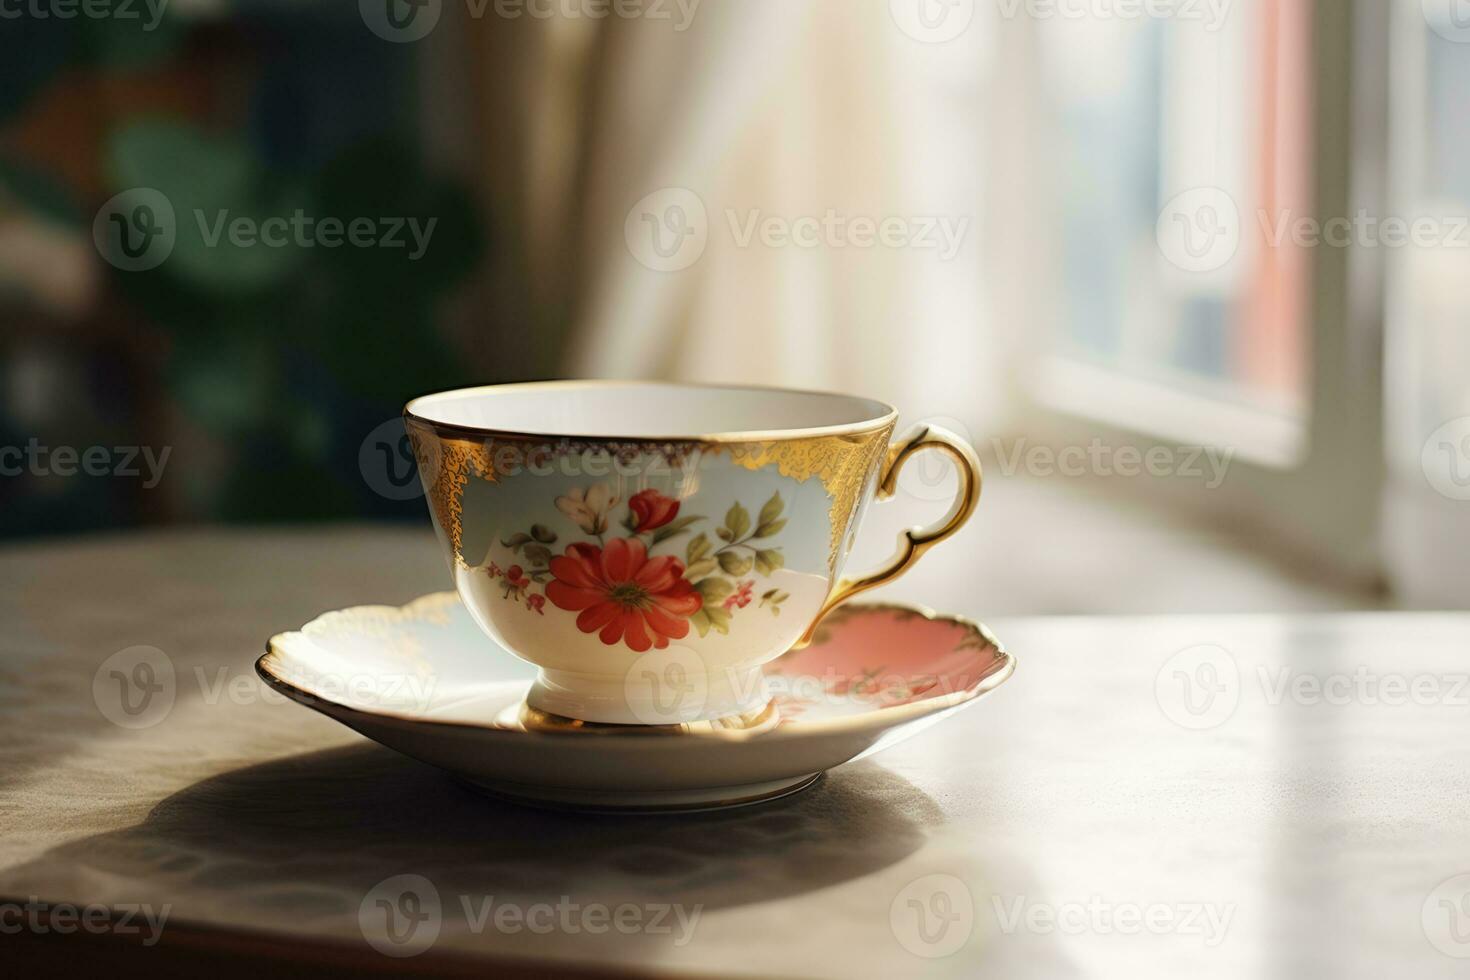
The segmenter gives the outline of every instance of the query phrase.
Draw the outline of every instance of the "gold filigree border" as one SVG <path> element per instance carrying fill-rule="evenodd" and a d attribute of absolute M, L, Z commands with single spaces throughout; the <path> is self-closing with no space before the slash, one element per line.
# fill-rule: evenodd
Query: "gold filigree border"
<path fill-rule="evenodd" d="M 803 482 L 814 477 L 819 478 L 831 499 L 830 512 L 829 573 L 834 575 L 844 550 L 843 542 L 861 504 L 866 487 L 876 478 L 877 467 L 889 443 L 893 425 L 876 431 L 848 436 L 832 436 L 737 444 L 728 447 L 732 461 L 748 470 L 757 471 L 773 465 L 782 476 Z"/>
<path fill-rule="evenodd" d="M 780 475 L 801 482 L 818 477 L 830 498 L 829 573 L 834 575 L 844 548 L 844 541 L 892 437 L 893 424 L 861 433 L 738 443 L 698 442 L 676 443 L 658 442 L 581 440 L 552 443 L 536 440 L 495 437 L 479 440 L 441 434 L 410 418 L 407 428 L 420 470 L 425 476 L 427 498 L 435 520 L 448 542 L 457 565 L 466 565 L 461 554 L 463 493 L 471 476 L 498 483 L 497 461 L 506 450 L 519 454 L 544 450 L 554 453 L 600 450 L 616 455 L 659 454 L 672 466 L 678 466 L 690 456 L 728 454 L 733 463 L 753 472 L 774 466 Z"/>

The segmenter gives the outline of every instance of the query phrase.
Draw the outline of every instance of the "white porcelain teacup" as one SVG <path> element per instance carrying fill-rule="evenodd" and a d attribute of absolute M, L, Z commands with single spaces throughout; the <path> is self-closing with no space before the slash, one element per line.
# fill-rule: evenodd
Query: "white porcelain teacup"
<path fill-rule="evenodd" d="M 958 530 L 977 504 L 982 473 L 972 448 L 947 431 L 925 425 L 890 445 L 896 414 L 887 404 L 860 397 L 776 389 L 609 382 L 556 382 L 493 386 L 428 395 L 411 401 L 404 412 L 435 525 L 449 557 L 457 589 L 479 625 L 498 643 L 541 670 L 527 700 L 531 709 L 561 718 L 614 724 L 739 726 L 769 713 L 761 666 L 809 637 L 823 615 L 850 596 L 899 576 L 929 547 Z M 960 491 L 949 513 L 933 527 L 905 531 L 899 553 L 882 570 L 858 579 L 840 578 L 864 510 L 871 497 L 892 495 L 900 468 L 913 453 L 931 448 L 946 452 L 960 469 Z"/>

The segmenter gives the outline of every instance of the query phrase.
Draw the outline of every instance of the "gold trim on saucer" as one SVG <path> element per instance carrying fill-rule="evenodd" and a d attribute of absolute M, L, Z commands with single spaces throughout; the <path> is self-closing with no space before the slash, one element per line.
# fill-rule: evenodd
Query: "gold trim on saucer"
<path fill-rule="evenodd" d="M 585 721 L 543 711 L 522 703 L 515 719 L 527 732 L 574 733 L 607 736 L 633 736 L 637 737 L 695 735 L 725 738 L 740 738 L 753 736 L 775 729 L 780 723 L 779 710 L 773 700 L 759 710 L 710 720 L 667 725 L 616 724 Z"/>
<path fill-rule="evenodd" d="M 875 728 L 891 728 L 910 720 L 978 699 L 1006 682 L 1016 671 L 1016 658 L 986 625 L 966 617 L 939 613 L 924 605 L 888 602 L 851 604 L 837 609 L 825 619 L 830 624 L 865 611 L 903 611 L 931 620 L 958 624 L 995 651 L 994 666 L 979 678 L 973 686 L 942 695 L 816 722 L 794 719 L 786 725 L 747 731 L 707 732 L 706 737 L 730 738 L 795 739 Z M 359 715 L 410 726 L 471 730 L 504 737 L 520 737 L 541 732 L 520 725 L 516 706 L 490 724 L 446 720 L 379 708 L 371 710 L 333 700 L 300 684 L 282 662 L 291 658 L 290 646 L 310 635 L 317 624 L 329 616 L 346 618 L 359 613 L 382 614 L 386 607 L 351 607 L 325 614 L 300 629 L 271 636 L 264 653 L 255 663 L 256 672 L 268 685 L 299 703 L 348 717 Z M 388 607 L 386 611 L 399 610 L 407 619 L 425 611 L 438 616 L 446 606 L 461 601 L 455 592 L 428 594 L 402 607 Z M 677 729 L 681 726 L 611 726 L 637 729 L 645 727 Z M 663 734 L 681 734 L 674 730 Z"/>

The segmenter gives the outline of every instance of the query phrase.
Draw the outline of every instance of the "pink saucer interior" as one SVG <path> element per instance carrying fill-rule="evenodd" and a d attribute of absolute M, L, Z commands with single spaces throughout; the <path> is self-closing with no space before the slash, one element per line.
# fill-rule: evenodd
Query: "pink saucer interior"
<path fill-rule="evenodd" d="M 983 627 L 960 619 L 930 616 L 903 606 L 857 605 L 837 609 L 822 622 L 811 645 L 785 654 L 765 668 L 768 683 L 781 712 L 782 724 L 813 722 L 885 708 L 938 699 L 963 700 L 979 688 L 986 678 L 1003 669 L 1009 658 Z"/>

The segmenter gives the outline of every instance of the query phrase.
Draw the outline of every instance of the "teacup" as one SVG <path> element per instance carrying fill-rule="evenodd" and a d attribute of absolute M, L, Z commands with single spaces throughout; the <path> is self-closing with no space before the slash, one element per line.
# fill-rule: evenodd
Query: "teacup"
<path fill-rule="evenodd" d="M 768 723 L 772 714 L 761 665 L 807 641 L 825 613 L 855 594 L 897 578 L 929 547 L 959 530 L 975 509 L 981 486 L 980 462 L 965 441 L 935 426 L 922 426 L 891 443 L 897 412 L 885 403 L 853 396 L 779 389 L 612 382 L 553 382 L 492 386 L 430 395 L 410 401 L 404 413 L 437 532 L 446 550 L 458 593 L 481 628 L 508 651 L 541 668 L 526 705 L 539 716 L 618 725 L 664 725 L 750 728 Z M 904 532 L 897 555 L 878 571 L 855 579 L 841 576 L 864 512 L 871 498 L 892 496 L 904 461 L 929 448 L 952 456 L 960 475 L 958 495 L 948 514 L 934 525 Z"/>

